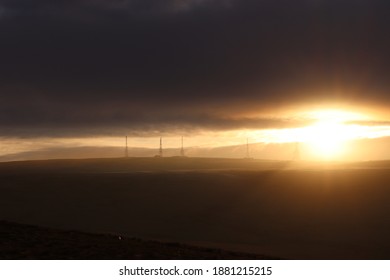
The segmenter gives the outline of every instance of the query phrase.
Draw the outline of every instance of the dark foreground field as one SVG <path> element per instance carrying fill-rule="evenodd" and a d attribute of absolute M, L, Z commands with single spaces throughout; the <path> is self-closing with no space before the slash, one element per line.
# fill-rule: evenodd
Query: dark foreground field
<path fill-rule="evenodd" d="M 80 260 L 113 259 L 163 259 L 161 260 L 172 259 L 210 260 L 213 259 L 274 259 L 273 257 L 247 253 L 235 252 L 217 249 L 192 246 L 176 243 L 150 241 L 118 235 L 108 234 L 96 234 L 62 230 L 26 225 L 11 223 L 0 220 L 0 234 L 1 238 L 0 245 L 1 249 L 0 253 L 1 259 L 75 259 Z"/>
<path fill-rule="evenodd" d="M 4 163 L 0 163 L 0 220 L 36 225 L 67 230 L 78 230 L 87 232 L 104 233 L 159 241 L 162 250 L 155 253 L 155 258 L 224 258 L 220 256 L 197 257 L 188 251 L 178 255 L 162 253 L 165 241 L 199 246 L 296 259 L 390 259 L 390 187 L 390 162 L 370 162 L 345 165 L 277 162 L 212 159 L 160 158 L 142 159 L 69 160 Z M 0 246 L 19 246 L 21 257 L 29 241 L 20 239 L 18 244 L 0 241 Z M 56 258 L 54 242 L 41 243 L 49 258 Z M 149 245 L 145 245 L 145 251 L 132 256 L 123 254 L 123 258 L 149 258 L 147 252 Z M 24 230 L 11 228 L 2 231 L 2 237 L 12 239 L 12 233 L 4 236 L 4 232 Z M 73 242 L 68 242 L 68 250 L 75 252 L 77 245 Z M 100 242 L 92 234 L 88 246 Z M 35 236 L 47 236 L 58 241 L 57 237 L 43 233 Z M 116 258 L 107 251 L 107 256 L 90 258 Z M 0 254 L 2 258 L 17 258 L 17 256 Z M 39 255 L 31 254 L 26 258 L 43 258 Z M 130 241 L 136 239 L 127 239 L 125 246 L 133 246 Z"/>

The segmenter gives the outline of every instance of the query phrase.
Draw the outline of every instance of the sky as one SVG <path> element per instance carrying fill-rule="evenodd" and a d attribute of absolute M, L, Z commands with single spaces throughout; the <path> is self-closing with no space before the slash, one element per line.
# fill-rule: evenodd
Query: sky
<path fill-rule="evenodd" d="M 389 60 L 390 38 L 388 34 L 390 20 L 388 16 L 389 2 L 384 0 L 125 0 L 0 0 L 0 155 L 57 147 L 92 146 L 122 146 L 124 134 L 129 136 L 130 145 L 136 147 L 155 147 L 160 135 L 170 140 L 185 135 L 188 146 L 215 147 L 242 144 L 247 137 L 254 143 L 315 142 L 310 135 L 318 134 L 316 129 L 328 135 L 343 131 L 351 132 L 340 140 L 355 140 L 374 139 L 390 136 L 390 97 Z M 341 116 L 342 127 L 324 125 L 324 120 L 329 124 L 329 114 Z M 171 140 L 171 147 L 178 144 Z"/>

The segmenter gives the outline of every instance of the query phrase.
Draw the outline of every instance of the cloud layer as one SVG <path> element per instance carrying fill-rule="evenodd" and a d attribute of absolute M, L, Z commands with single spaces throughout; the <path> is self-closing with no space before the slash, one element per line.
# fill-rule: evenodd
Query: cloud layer
<path fill-rule="evenodd" d="M 249 117 L 244 114 L 270 113 L 274 108 L 309 103 L 341 102 L 350 103 L 390 104 L 389 87 L 389 17 L 385 14 L 389 7 L 388 1 L 376 0 L 307 1 L 267 0 L 230 1 L 216 0 L 124 0 L 120 1 L 86 0 L 49 1 L 45 0 L 0 0 L 0 34 L 2 34 L 0 74 L 0 135 L 73 134 L 90 134 L 97 130 L 115 133 L 119 129 L 149 132 L 182 128 L 226 130 L 225 129 L 283 127 L 302 124 L 282 118 Z"/>

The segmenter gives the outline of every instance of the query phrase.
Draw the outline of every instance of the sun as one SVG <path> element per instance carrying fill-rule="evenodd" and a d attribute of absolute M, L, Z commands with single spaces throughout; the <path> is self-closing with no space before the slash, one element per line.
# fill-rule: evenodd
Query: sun
<path fill-rule="evenodd" d="M 359 123 L 369 121 L 372 117 L 360 113 L 341 110 L 323 109 L 325 110 L 307 111 L 300 112 L 288 117 L 292 119 L 303 120 L 308 123 L 306 126 L 278 129 L 273 129 L 262 131 L 257 131 L 251 134 L 252 138 L 257 139 L 258 142 L 273 143 L 292 143 L 299 144 L 302 159 L 325 160 L 348 160 L 353 151 L 354 141 L 361 139 L 379 137 L 376 135 L 385 135 L 384 132 L 379 133 Z"/>
<path fill-rule="evenodd" d="M 332 159 L 338 156 L 343 152 L 345 143 L 347 140 L 346 130 L 346 126 L 340 123 L 329 121 L 320 121 L 315 124 L 307 128 L 307 132 L 305 141 L 314 154 L 322 158 L 327 159 Z"/>
<path fill-rule="evenodd" d="M 361 118 L 361 115 L 344 111 L 326 110 L 328 111 L 320 111 L 312 112 L 311 116 L 316 119 L 315 123 L 305 128 L 302 135 L 302 139 L 309 147 L 312 151 L 312 153 L 323 159 L 333 159 L 340 158 L 345 150 L 348 141 L 356 137 L 356 126 L 347 125 L 347 121 Z"/>

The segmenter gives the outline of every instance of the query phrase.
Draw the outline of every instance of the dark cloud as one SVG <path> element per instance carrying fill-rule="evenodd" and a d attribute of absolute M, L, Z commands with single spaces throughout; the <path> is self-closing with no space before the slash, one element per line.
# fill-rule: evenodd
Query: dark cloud
<path fill-rule="evenodd" d="M 196 132 L 232 130 L 237 129 L 249 129 L 253 130 L 303 127 L 313 122 L 313 120 L 305 119 L 261 118 L 229 118 L 207 115 L 165 113 L 159 115 L 141 114 L 135 114 L 129 113 L 125 115 L 121 115 L 111 112 L 104 115 L 87 110 L 82 115 L 79 111 L 77 115 L 67 114 L 58 119 L 53 119 L 51 113 L 45 115 L 38 112 L 35 118 L 27 121 L 22 117 L 19 121 L 15 120 L 12 121 L 13 125 L 9 126 L 7 121 L 0 123 L 0 136 L 5 137 L 11 137 L 16 135 L 23 138 L 44 136 L 55 137 L 69 137 L 113 135 L 146 136 L 173 135 L 177 134 L 186 135 Z"/>
<path fill-rule="evenodd" d="M 41 15 L 64 15 L 76 18 L 80 15 L 96 14 L 94 16 L 109 16 L 113 14 L 119 15 L 121 14 L 145 16 L 152 16 L 190 11 L 194 9 L 211 8 L 225 8 L 230 7 L 236 0 L 166 0 L 162 1 L 158 0 L 58 0 L 54 1 L 46 0 L 2 0 L 0 4 L 6 9 L 14 12 L 14 15 L 26 15 L 30 14 Z"/>
<path fill-rule="evenodd" d="M 13 133 L 19 133 L 21 127 L 37 132 L 66 130 L 73 127 L 82 127 L 86 134 L 88 127 L 123 127 L 138 131 L 150 127 L 151 131 L 164 125 L 166 130 L 178 126 L 220 129 L 254 127 L 268 127 L 268 120 L 263 124 L 240 117 L 246 110 L 262 112 L 272 110 L 273 106 L 282 106 L 307 102 L 323 102 L 330 101 L 390 104 L 389 90 L 389 18 L 386 13 L 389 7 L 388 1 L 378 0 L 369 1 L 357 0 L 322 1 L 252 0 L 243 1 L 203 0 L 118 0 L 114 1 L 94 0 L 63 0 L 59 1 L 39 0 L 0 0 L 1 37 L 0 54 L 0 124 Z"/>

